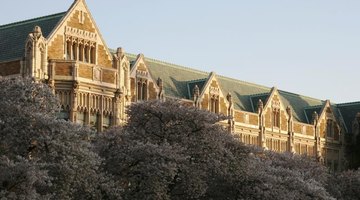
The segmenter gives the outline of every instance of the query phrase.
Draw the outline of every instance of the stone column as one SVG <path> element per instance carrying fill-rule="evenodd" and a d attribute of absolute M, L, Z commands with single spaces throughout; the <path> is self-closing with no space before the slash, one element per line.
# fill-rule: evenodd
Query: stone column
<path fill-rule="evenodd" d="M 289 117 L 288 122 L 288 151 L 292 153 L 295 153 L 295 144 L 294 139 L 295 139 L 294 135 L 293 126 L 293 119 L 292 110 L 290 106 L 289 105 L 286 109 L 287 113 Z"/>
<path fill-rule="evenodd" d="M 158 84 L 159 90 L 157 96 L 158 99 L 162 101 L 164 100 L 164 96 L 163 83 L 162 79 L 159 77 L 157 81 L 157 86 Z"/>
<path fill-rule="evenodd" d="M 266 143 L 266 135 L 265 124 L 263 110 L 264 106 L 262 101 L 263 100 L 259 99 L 258 103 L 258 107 L 259 123 L 259 146 L 263 148 L 267 148 Z"/>
<path fill-rule="evenodd" d="M 53 94 L 55 94 L 55 80 L 54 82 L 55 78 L 55 63 L 51 61 L 49 64 L 48 75 L 49 73 L 48 81 L 48 85 L 51 89 Z"/>
<path fill-rule="evenodd" d="M 200 97 L 200 91 L 198 85 L 195 85 L 194 89 L 193 90 L 194 105 L 196 108 L 200 108 L 200 100 L 199 95 Z"/>
<path fill-rule="evenodd" d="M 235 131 L 234 123 L 233 114 L 233 104 L 232 97 L 231 93 L 228 93 L 226 99 L 227 97 L 228 104 L 229 102 L 228 113 L 228 130 L 230 133 L 234 133 Z"/>
<path fill-rule="evenodd" d="M 123 92 L 119 89 L 114 93 L 113 102 L 113 111 L 114 115 L 113 118 L 113 122 L 112 122 L 114 126 L 119 126 L 121 123 L 121 116 L 120 118 L 121 112 L 121 98 L 123 94 Z"/>
<path fill-rule="evenodd" d="M 77 110 L 77 102 L 78 90 L 79 86 L 77 81 L 74 81 L 73 85 L 72 94 L 72 102 L 70 114 L 70 121 L 75 122 L 76 122 L 77 118 L 76 120 Z"/>
<path fill-rule="evenodd" d="M 324 162 L 322 155 L 321 148 L 321 140 L 319 127 L 318 120 L 319 122 L 319 117 L 316 111 L 314 111 L 312 118 L 313 118 L 312 120 L 315 130 L 315 143 L 316 153 L 316 157 L 319 162 Z"/>
<path fill-rule="evenodd" d="M 90 123 L 90 110 L 91 106 L 90 101 L 90 93 L 87 93 L 86 95 L 86 99 L 87 109 L 85 113 L 85 118 L 84 122 L 85 120 L 85 125 L 89 125 Z"/>
<path fill-rule="evenodd" d="M 103 110 L 104 104 L 104 96 L 101 96 L 100 101 L 101 101 L 100 106 L 100 110 L 97 117 L 97 128 L 98 132 L 102 132 L 103 130 L 103 119 L 104 115 L 103 112 L 104 108 Z"/>

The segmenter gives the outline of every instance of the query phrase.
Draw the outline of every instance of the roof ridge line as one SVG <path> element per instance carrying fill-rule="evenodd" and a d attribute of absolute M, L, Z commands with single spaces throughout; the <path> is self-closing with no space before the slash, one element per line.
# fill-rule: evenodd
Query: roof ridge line
<path fill-rule="evenodd" d="M 308 106 L 304 107 L 304 111 L 306 109 L 318 108 L 318 107 L 322 108 L 324 106 L 322 105 L 316 105 L 312 106 Z"/>
<path fill-rule="evenodd" d="M 203 73 L 207 75 L 211 74 L 209 73 L 211 72 L 202 71 L 197 69 L 193 67 L 184 66 L 172 63 L 165 61 L 164 61 L 157 59 L 151 58 L 144 56 L 145 59 L 150 61 L 155 62 L 159 64 L 164 64 L 175 68 L 179 68 L 190 71 L 194 72 Z M 130 53 L 125 53 L 127 54 L 131 56 L 137 57 L 136 56 L 138 55 Z"/>
<path fill-rule="evenodd" d="M 316 98 L 303 95 L 302 95 L 295 93 L 282 90 L 277 90 L 280 92 L 281 92 L 285 93 L 289 95 L 302 97 L 310 99 L 319 101 L 324 102 L 326 101 L 319 99 Z"/>
<path fill-rule="evenodd" d="M 216 74 L 216 76 L 221 78 L 226 79 L 230 81 L 234 81 L 238 82 L 252 86 L 261 87 L 259 88 L 267 89 L 271 89 L 271 87 L 269 87 L 261 85 L 254 83 L 250 83 L 252 82 L 245 81 L 238 79 L 233 78 L 222 75 Z"/>
<path fill-rule="evenodd" d="M 207 80 L 207 78 L 203 78 L 201 79 L 196 79 L 187 81 L 187 83 L 193 83 L 201 81 L 203 81 Z"/>
<path fill-rule="evenodd" d="M 250 98 L 262 96 L 267 95 L 271 95 L 268 93 L 257 93 L 259 94 L 250 95 Z"/>
<path fill-rule="evenodd" d="M 65 12 L 61 12 L 53 14 L 43 16 L 30 19 L 23 20 L 7 24 L 1 25 L 0 26 L 0 30 L 5 28 L 9 28 L 17 25 L 24 24 L 32 22 L 36 20 L 40 20 L 42 19 L 56 17 L 66 13 L 66 10 Z"/>
<path fill-rule="evenodd" d="M 356 101 L 352 102 L 349 102 L 336 104 L 337 106 L 341 106 L 350 105 L 360 104 L 360 101 Z"/>
<path fill-rule="evenodd" d="M 150 61 L 156 62 L 160 64 L 163 64 L 170 65 L 173 67 L 184 69 L 187 69 L 188 71 L 192 71 L 209 74 L 211 73 L 199 70 L 189 67 L 179 65 L 171 63 L 164 61 L 159 60 L 152 58 L 146 57 L 144 57 Z M 240 83 L 246 84 L 252 86 L 258 87 L 264 89 L 271 89 L 271 87 L 269 87 L 241 80 L 233 78 L 218 74 L 216 74 L 217 77 L 225 79 L 230 81 L 234 81 Z M 286 93 L 290 95 L 302 97 L 318 101 L 325 102 L 322 100 L 307 96 L 294 93 L 285 91 L 284 90 L 280 90 L 278 91 Z M 138 55 L 130 53 L 125 53 L 128 54 L 128 55 L 136 57 Z M 265 92 L 264 94 L 266 94 Z"/>

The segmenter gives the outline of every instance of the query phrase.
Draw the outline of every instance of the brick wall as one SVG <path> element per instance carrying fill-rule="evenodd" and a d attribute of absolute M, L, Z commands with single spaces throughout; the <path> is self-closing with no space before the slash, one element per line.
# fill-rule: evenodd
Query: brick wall
<path fill-rule="evenodd" d="M 298 133 L 302 133 L 302 125 L 298 124 L 299 123 L 294 123 L 293 127 L 294 125 L 294 132 Z"/>
<path fill-rule="evenodd" d="M 54 40 L 48 48 L 48 55 L 49 59 L 63 59 L 64 45 L 63 41 L 64 37 L 61 35 L 57 35 Z"/>
<path fill-rule="evenodd" d="M 208 94 L 204 94 L 204 96 L 201 103 L 201 108 L 205 110 L 208 110 L 209 99 L 209 95 Z"/>
<path fill-rule="evenodd" d="M 103 82 L 114 84 L 115 82 L 115 72 L 113 71 L 107 70 L 103 70 L 102 79 Z"/>
<path fill-rule="evenodd" d="M 109 57 L 106 53 L 105 47 L 101 45 L 98 45 L 98 64 L 103 67 L 112 68 L 112 60 L 109 59 Z"/>
<path fill-rule="evenodd" d="M 8 62 L 0 63 L 0 76 L 6 76 L 15 74 L 19 74 L 20 72 L 21 65 L 20 64 L 20 60 L 15 60 L 17 61 L 12 61 Z"/>
<path fill-rule="evenodd" d="M 222 114 L 227 115 L 227 106 L 225 102 L 225 99 L 221 97 L 220 100 L 220 110 Z"/>
<path fill-rule="evenodd" d="M 286 112 L 282 110 L 281 113 L 281 117 L 280 115 L 281 119 L 281 130 L 283 131 L 287 131 L 287 118 L 285 113 Z"/>
<path fill-rule="evenodd" d="M 92 79 L 93 79 L 93 72 L 92 67 L 86 65 L 80 64 L 78 71 L 79 72 L 79 76 L 83 78 Z"/>
<path fill-rule="evenodd" d="M 95 29 L 92 23 L 91 23 L 89 15 L 86 13 L 84 14 L 85 20 L 83 24 L 79 23 L 79 19 L 80 11 L 75 11 L 75 12 L 68 22 L 67 21 L 67 26 L 68 26 L 79 29 L 94 33 L 95 33 Z"/>
<path fill-rule="evenodd" d="M 259 121 L 259 119 L 258 115 L 256 115 L 250 114 L 249 117 L 249 123 L 252 125 L 258 125 Z"/>
<path fill-rule="evenodd" d="M 244 113 L 239 111 L 235 111 L 234 113 L 234 117 L 236 122 L 245 123 Z"/>
<path fill-rule="evenodd" d="M 72 65 L 69 63 L 56 63 L 55 68 L 55 75 L 64 76 L 71 76 L 72 74 Z"/>
<path fill-rule="evenodd" d="M 131 101 L 134 102 L 136 101 L 136 87 L 135 78 L 130 78 L 131 97 Z"/>
<path fill-rule="evenodd" d="M 268 127 L 272 127 L 271 118 L 271 110 L 272 109 L 268 108 L 265 114 L 265 126 Z"/>
<path fill-rule="evenodd" d="M 149 100 L 157 99 L 157 93 L 155 88 L 155 84 L 153 82 L 149 82 Z"/>

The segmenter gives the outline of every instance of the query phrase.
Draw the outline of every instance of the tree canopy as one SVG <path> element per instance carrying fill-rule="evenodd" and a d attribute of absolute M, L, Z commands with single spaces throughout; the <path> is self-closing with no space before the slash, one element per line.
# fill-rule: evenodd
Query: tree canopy
<path fill-rule="evenodd" d="M 241 143 L 217 123 L 228 118 L 183 104 L 176 100 L 136 102 L 128 108 L 128 123 L 122 127 L 113 127 L 102 133 L 95 133 L 90 128 L 56 118 L 60 107 L 57 99 L 46 85 L 34 82 L 30 79 L 14 78 L 0 78 L 0 199 L 154 199 L 158 200 L 183 199 L 299 199 L 360 199 L 360 171 L 347 171 L 333 175 L 322 165 L 308 157 L 286 153 L 280 154 Z"/>

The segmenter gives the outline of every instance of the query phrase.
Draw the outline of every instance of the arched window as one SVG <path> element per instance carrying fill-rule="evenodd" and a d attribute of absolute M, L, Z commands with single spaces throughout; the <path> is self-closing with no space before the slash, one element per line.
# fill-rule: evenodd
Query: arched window
<path fill-rule="evenodd" d="M 85 62 L 89 62 L 89 47 L 90 46 L 86 45 L 84 51 L 85 58 L 84 59 Z"/>
<path fill-rule="evenodd" d="M 95 61 L 96 54 L 95 47 L 91 47 L 90 52 L 90 63 L 95 64 L 96 60 Z"/>
<path fill-rule="evenodd" d="M 137 86 L 137 100 L 140 101 L 142 100 L 142 86 L 141 81 L 138 81 Z"/>
<path fill-rule="evenodd" d="M 42 50 L 41 53 L 41 69 L 42 73 L 41 76 L 45 75 L 43 76 L 47 75 L 48 71 L 47 73 L 46 64 L 45 50 Z M 47 77 L 43 77 L 41 78 L 45 78 Z"/>
<path fill-rule="evenodd" d="M 84 46 L 85 45 L 81 44 L 79 46 L 79 61 L 84 61 Z"/>
<path fill-rule="evenodd" d="M 210 100 L 210 111 L 214 113 L 219 113 L 219 96 L 215 95 L 213 95 Z"/>
<path fill-rule="evenodd" d="M 334 137 L 334 132 L 333 121 L 332 119 L 328 119 L 327 122 L 327 126 L 326 130 L 327 134 L 327 137 Z"/>
<path fill-rule="evenodd" d="M 71 60 L 71 57 L 72 45 L 71 41 L 67 41 L 66 45 L 67 43 L 66 52 L 66 58 L 67 60 Z"/>
<path fill-rule="evenodd" d="M 274 109 L 273 112 L 273 126 L 276 127 L 280 127 L 280 110 L 278 109 Z"/>
<path fill-rule="evenodd" d="M 145 81 L 142 85 L 142 100 L 147 100 L 147 84 Z"/>
<path fill-rule="evenodd" d="M 77 43 L 74 42 L 72 45 L 72 60 L 77 60 Z"/>
<path fill-rule="evenodd" d="M 137 83 L 137 100 L 140 101 L 147 100 L 147 81 L 142 79 L 139 79 Z"/>

